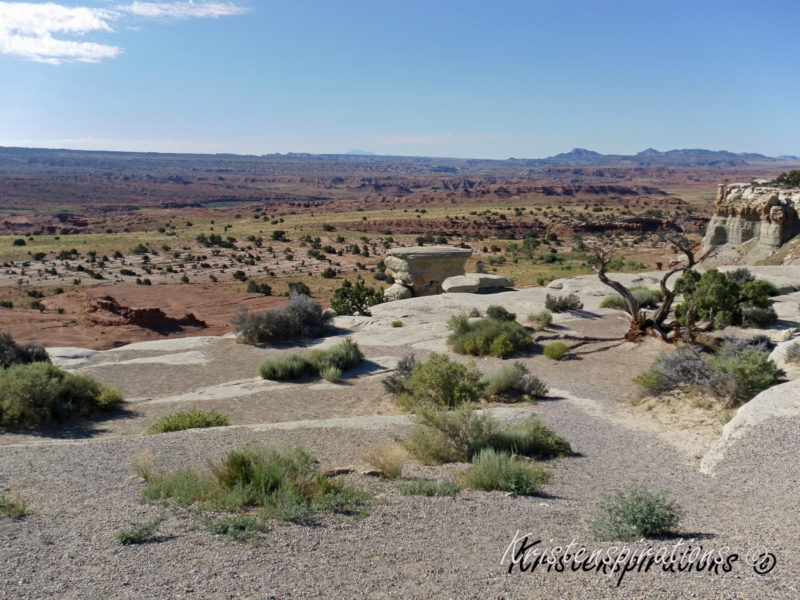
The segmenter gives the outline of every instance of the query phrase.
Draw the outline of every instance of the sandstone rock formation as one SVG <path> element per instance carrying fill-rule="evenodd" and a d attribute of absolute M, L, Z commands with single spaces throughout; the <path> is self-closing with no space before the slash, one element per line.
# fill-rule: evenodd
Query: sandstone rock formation
<path fill-rule="evenodd" d="M 730 262 L 741 264 L 762 264 L 786 244 L 800 233 L 800 220 L 797 213 L 800 208 L 800 189 L 755 183 L 720 185 L 715 203 L 715 213 L 709 223 L 703 243 L 704 251 L 714 250 L 717 254 L 714 263 Z M 793 264 L 800 259 L 800 253 L 784 252 L 785 256 L 780 256 L 778 260 L 784 264 Z"/>
<path fill-rule="evenodd" d="M 463 293 L 474 293 L 483 290 L 509 288 L 514 286 L 512 281 L 504 277 L 497 275 L 481 273 L 469 273 L 465 275 L 450 277 L 442 282 L 442 289 L 444 292 Z"/>
<path fill-rule="evenodd" d="M 388 251 L 385 260 L 386 272 L 394 277 L 396 283 L 410 289 L 413 296 L 424 296 L 438 294 L 442 292 L 442 282 L 449 277 L 463 275 L 466 260 L 471 256 L 472 250 L 446 246 L 413 247 L 395 248 Z"/>

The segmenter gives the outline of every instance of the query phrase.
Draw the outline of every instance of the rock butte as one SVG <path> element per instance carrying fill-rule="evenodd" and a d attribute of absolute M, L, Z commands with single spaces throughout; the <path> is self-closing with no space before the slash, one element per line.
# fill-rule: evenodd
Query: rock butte
<path fill-rule="evenodd" d="M 709 222 L 703 242 L 703 251 L 715 251 L 714 264 L 800 264 L 800 219 L 797 212 L 800 207 L 800 189 L 782 187 L 758 183 L 748 184 L 738 183 L 719 186 L 715 207 L 715 213 Z"/>

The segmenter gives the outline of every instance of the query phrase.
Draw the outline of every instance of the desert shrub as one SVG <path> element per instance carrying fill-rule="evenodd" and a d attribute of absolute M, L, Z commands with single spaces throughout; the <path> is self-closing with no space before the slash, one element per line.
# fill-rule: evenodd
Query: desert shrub
<path fill-rule="evenodd" d="M 323 335 L 330 327 L 331 315 L 325 312 L 317 301 L 305 295 L 293 295 L 286 307 L 278 309 L 271 309 L 259 314 L 249 314 L 246 309 L 239 311 L 231 320 L 244 343 L 251 344 L 270 344 L 285 343 L 304 338 L 311 338 Z"/>
<path fill-rule="evenodd" d="M 475 455 L 472 460 L 472 465 L 464 474 L 464 480 L 467 486 L 474 489 L 488 491 L 506 491 L 521 495 L 532 495 L 538 492 L 543 484 L 549 481 L 549 473 L 539 465 L 522 461 L 513 460 L 509 454 L 504 452 L 498 452 L 490 448 L 485 448 Z"/>
<path fill-rule="evenodd" d="M 221 518 L 212 523 L 210 529 L 213 534 L 228 536 L 237 541 L 245 541 L 250 539 L 258 533 L 266 531 L 267 527 L 262 521 L 255 517 L 248 515 L 234 515 Z"/>
<path fill-rule="evenodd" d="M 569 349 L 567 345 L 562 342 L 554 342 L 547 345 L 543 349 L 543 354 L 549 358 L 555 360 L 560 360 L 568 353 Z"/>
<path fill-rule="evenodd" d="M 552 324 L 553 317 L 551 312 L 545 309 L 537 313 L 532 314 L 528 316 L 528 321 L 536 324 L 536 328 L 541 330 L 546 329 Z"/>
<path fill-rule="evenodd" d="M 390 323 L 393 328 L 397 328 L 405 326 L 402 320 L 394 320 Z"/>
<path fill-rule="evenodd" d="M 486 396 L 493 400 L 502 402 L 513 401 L 521 398 L 527 400 L 546 396 L 548 392 L 546 385 L 534 375 L 520 362 L 515 362 L 511 365 L 506 365 L 498 371 L 484 377 L 485 389 Z"/>
<path fill-rule="evenodd" d="M 746 327 L 764 328 L 769 326 L 776 322 L 778 318 L 777 314 L 772 306 L 767 307 L 747 306 L 741 307 L 742 321 L 742 325 Z"/>
<path fill-rule="evenodd" d="M 486 316 L 491 319 L 502 321 L 514 321 L 516 318 L 516 314 L 510 312 L 502 306 L 498 305 L 490 305 L 486 311 Z"/>
<path fill-rule="evenodd" d="M 4 494 L 0 494 L 0 513 L 11 519 L 18 520 L 27 515 L 28 511 L 26 503 L 18 494 L 11 496 Z"/>
<path fill-rule="evenodd" d="M 116 536 L 118 542 L 124 545 L 130 545 L 150 543 L 157 541 L 155 533 L 160 524 L 165 520 L 165 516 L 156 516 L 146 522 L 132 528 L 119 531 Z"/>
<path fill-rule="evenodd" d="M 322 510 L 343 513 L 354 513 L 367 501 L 369 494 L 348 488 L 342 484 L 325 477 L 319 472 L 316 460 L 302 448 L 286 449 L 266 447 L 252 442 L 238 450 L 231 451 L 222 462 L 210 465 L 210 473 L 191 468 L 151 477 L 142 493 L 142 500 L 149 502 L 172 500 L 183 505 L 199 504 L 216 509 L 234 510 L 249 506 L 262 506 L 262 515 L 288 521 L 307 522 L 311 520 L 315 511 Z"/>
<path fill-rule="evenodd" d="M 399 483 L 397 487 L 400 495 L 417 495 L 429 497 L 434 497 L 453 496 L 457 495 L 461 488 L 457 483 L 449 481 L 444 481 L 438 482 L 422 479 L 414 479 Z"/>
<path fill-rule="evenodd" d="M 644 288 L 631 288 L 630 292 L 642 308 L 656 308 L 660 300 L 663 295 L 660 290 L 654 291 Z M 610 308 L 627 311 L 627 306 L 622 297 L 617 292 L 606 296 L 600 303 L 600 308 Z"/>
<path fill-rule="evenodd" d="M 0 368 L 6 368 L 12 365 L 21 364 L 26 364 L 34 362 L 50 362 L 49 356 L 44 348 L 38 345 L 22 345 L 15 343 L 12 337 L 9 334 L 3 333 L 0 336 Z"/>
<path fill-rule="evenodd" d="M 787 362 L 792 363 L 800 363 L 800 341 L 796 341 L 787 347 L 785 356 Z"/>
<path fill-rule="evenodd" d="M 178 431 L 195 428 L 206 428 L 211 427 L 226 426 L 230 424 L 228 417 L 214 410 L 202 411 L 195 409 L 183 411 L 160 417 L 147 431 L 148 435 Z"/>
<path fill-rule="evenodd" d="M 633 484 L 624 491 L 619 491 L 602 499 L 597 508 L 591 523 L 592 532 L 598 540 L 609 541 L 634 541 L 644 537 L 653 537 L 667 535 L 675 530 L 682 514 L 680 507 L 673 501 L 668 500 L 668 493 L 663 491 L 653 494 L 640 484 Z"/>
<path fill-rule="evenodd" d="M 776 178 L 775 182 L 780 185 L 784 185 L 790 187 L 800 187 L 800 170 L 794 169 L 780 175 Z"/>
<path fill-rule="evenodd" d="M 251 279 L 247 282 L 246 292 L 250 293 L 254 293 L 261 294 L 269 297 L 272 293 L 271 285 L 270 287 L 267 283 L 257 283 L 255 280 Z"/>
<path fill-rule="evenodd" d="M 545 305 L 546 309 L 552 312 L 566 312 L 575 310 L 579 310 L 583 308 L 583 304 L 575 293 L 570 293 L 569 295 L 563 296 L 551 296 L 550 294 L 546 294 Z"/>
<path fill-rule="evenodd" d="M 723 344 L 721 350 L 715 355 L 708 359 L 709 366 L 713 372 L 729 375 L 733 377 L 734 385 L 728 396 L 728 404 L 733 406 L 746 402 L 764 390 L 776 384 L 785 376 L 785 372 L 769 359 L 769 352 L 750 346 L 736 347 L 732 344 Z"/>
<path fill-rule="evenodd" d="M 466 406 L 450 411 L 441 411 L 430 408 L 423 409 L 417 414 L 418 425 L 412 429 L 404 445 L 411 455 L 427 464 L 437 464 L 449 462 L 466 462 L 478 451 L 486 446 L 490 438 L 498 429 L 497 423 L 485 413 L 479 413 Z"/>
<path fill-rule="evenodd" d="M 154 461 L 151 453 L 147 451 L 142 451 L 131 459 L 129 463 L 135 475 L 144 481 L 149 481 L 153 474 Z"/>
<path fill-rule="evenodd" d="M 405 390 L 405 383 L 410 375 L 416 360 L 414 354 L 407 354 L 402 356 L 399 360 L 394 373 L 382 379 L 382 383 L 386 391 L 395 395 L 402 394 Z"/>
<path fill-rule="evenodd" d="M 469 311 L 470 312 L 466 315 L 471 318 L 478 318 L 482 316 L 480 310 L 476 308 L 478 307 L 474 307 Z"/>
<path fill-rule="evenodd" d="M 412 409 L 419 406 L 431 406 L 443 408 L 450 408 L 479 400 L 483 393 L 483 385 L 480 372 L 473 366 L 466 366 L 451 360 L 444 354 L 434 353 L 430 354 L 426 362 L 415 362 L 408 377 L 403 385 L 403 390 L 398 399 L 398 403 L 405 408 Z"/>
<path fill-rule="evenodd" d="M 690 327 L 697 321 L 708 321 L 714 329 L 723 329 L 728 326 L 745 324 L 749 326 L 764 327 L 774 323 L 777 317 L 769 297 L 776 290 L 773 285 L 763 281 L 753 279 L 749 272 L 743 274 L 741 268 L 726 274 L 714 269 L 709 269 L 701 275 L 696 271 L 688 269 L 676 283 L 675 291 L 683 295 L 683 300 L 675 309 L 676 320 L 683 326 Z"/>
<path fill-rule="evenodd" d="M 364 316 L 371 316 L 369 308 L 377 304 L 384 302 L 384 297 L 383 290 L 366 286 L 363 280 L 358 279 L 355 284 L 351 284 L 348 280 L 344 281 L 341 287 L 335 290 L 333 298 L 331 301 L 331 308 L 335 311 L 337 315 L 351 315 L 356 314 Z"/>
<path fill-rule="evenodd" d="M 87 416 L 98 410 L 108 409 L 122 400 L 121 394 L 115 390 L 101 384 L 87 376 L 70 374 L 49 363 L 43 362 L 35 362 L 27 364 L 15 365 L 0 371 L 0 425 L 19 428 L 27 428 L 65 420 L 73 416 Z"/>
<path fill-rule="evenodd" d="M 346 371 L 356 366 L 362 361 L 364 357 L 357 344 L 349 338 L 346 338 L 339 343 L 325 350 L 321 349 L 314 350 L 308 355 L 307 360 L 313 371 L 321 375 L 323 370 L 329 367 L 333 367 L 337 369 L 341 372 Z"/>
<path fill-rule="evenodd" d="M 319 373 L 320 377 L 329 382 L 334 383 L 338 382 L 342 374 L 342 370 L 337 367 L 333 365 L 327 365 L 320 369 Z"/>
<path fill-rule="evenodd" d="M 308 364 L 305 358 L 297 354 L 287 354 L 265 359 L 259 365 L 259 373 L 261 377 L 265 379 L 282 381 L 285 380 L 293 380 L 302 377 L 308 370 Z"/>
<path fill-rule="evenodd" d="M 569 443 L 564 438 L 559 436 L 551 429 L 544 425 L 536 417 L 530 417 L 521 423 L 507 427 L 501 431 L 493 433 L 487 441 L 487 446 L 499 452 L 504 452 L 539 459 L 567 456 L 572 455 L 572 449 Z"/>
<path fill-rule="evenodd" d="M 9 300 L 0 300 L 0 307 L 5 308 L 12 309 L 13 307 L 13 302 Z M 6 335 L 8 334 L 4 334 L 2 335 Z"/>
<path fill-rule="evenodd" d="M 382 476 L 391 479 L 395 479 L 401 476 L 403 466 L 409 459 L 409 454 L 407 450 L 395 444 L 390 445 L 382 444 L 372 448 L 364 457 L 367 462 L 378 470 Z"/>
<path fill-rule="evenodd" d="M 634 378 L 634 382 L 641 386 L 647 393 L 656 396 L 662 393 L 682 387 L 688 387 L 713 394 L 726 402 L 727 407 L 738 406 L 779 381 L 785 374 L 769 357 L 769 352 L 761 347 L 751 345 L 748 340 L 740 341 L 725 340 L 716 354 L 708 357 L 692 347 L 680 348 L 673 352 L 660 355 L 646 372 Z"/>
<path fill-rule="evenodd" d="M 534 343 L 528 331 L 516 321 L 504 321 L 488 318 L 472 322 L 464 315 L 458 315 L 451 318 L 447 323 L 452 332 L 448 340 L 456 353 L 478 356 L 490 355 L 500 357 L 506 357 L 517 351 L 526 350 L 532 347 Z"/>

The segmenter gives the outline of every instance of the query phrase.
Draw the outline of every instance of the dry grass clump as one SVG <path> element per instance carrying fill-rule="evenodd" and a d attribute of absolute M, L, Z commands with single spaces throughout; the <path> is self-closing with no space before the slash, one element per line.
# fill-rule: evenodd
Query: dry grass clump
<path fill-rule="evenodd" d="M 407 450 L 396 444 L 382 444 L 374 447 L 363 456 L 367 462 L 381 472 L 382 475 L 388 479 L 395 479 L 401 476 L 404 464 L 410 460 L 410 456 Z"/>

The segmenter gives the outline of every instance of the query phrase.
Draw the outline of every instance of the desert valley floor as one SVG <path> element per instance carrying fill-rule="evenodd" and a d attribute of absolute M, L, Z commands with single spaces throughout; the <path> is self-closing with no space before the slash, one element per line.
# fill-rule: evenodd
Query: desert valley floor
<path fill-rule="evenodd" d="M 445 352 L 449 316 L 498 303 L 523 316 L 540 309 L 552 287 L 579 292 L 585 309 L 557 315 L 548 335 L 570 333 L 619 339 L 628 324 L 622 312 L 598 308 L 604 292 L 596 279 L 588 275 L 555 282 L 549 288 L 533 288 L 490 294 L 450 294 L 392 302 L 373 307 L 373 317 L 338 317 L 336 334 L 307 346 L 328 346 L 346 336 L 356 340 L 368 359 L 336 385 L 315 380 L 284 384 L 257 377 L 258 361 L 285 350 L 242 345 L 232 335 L 181 338 L 139 343 L 99 352 L 77 348 L 49 348 L 54 362 L 118 387 L 126 397 L 123 409 L 101 419 L 71 421 L 66 428 L 0 435 L 0 487 L 19 491 L 31 510 L 25 520 L 0 519 L 0 598 L 497 598 L 800 598 L 800 522 L 797 518 L 797 490 L 800 483 L 800 388 L 797 378 L 781 385 L 782 399 L 734 420 L 740 425 L 720 442 L 721 423 L 698 408 L 677 407 L 650 411 L 630 405 L 636 390 L 631 378 L 646 369 L 663 347 L 653 339 L 642 343 L 598 342 L 577 347 L 569 360 L 553 361 L 536 352 L 520 359 L 551 388 L 547 398 L 536 402 L 485 407 L 506 423 L 534 413 L 572 444 L 575 455 L 548 463 L 554 476 L 537 497 L 465 490 L 452 497 L 403 496 L 392 482 L 359 473 L 368 467 L 363 455 L 376 444 L 404 437 L 414 421 L 396 407 L 380 381 L 405 353 Z M 253 542 L 241 543 L 210 533 L 194 511 L 139 503 L 143 482 L 132 473 L 131 460 L 147 451 L 160 469 L 207 464 L 251 439 L 274 445 L 304 445 L 325 468 L 356 467 L 342 478 L 375 494 L 364 517 L 325 516 L 315 525 L 273 524 Z M 677 536 L 632 544 L 631 548 L 698 547 L 739 555 L 729 572 L 629 572 L 624 575 L 550 570 L 509 571 L 504 554 L 516 532 L 531 533 L 544 549 L 574 543 L 595 551 L 615 544 L 593 541 L 588 522 L 599 498 L 634 481 L 669 492 L 685 511 Z M 143 433 L 157 416 L 188 407 L 215 408 L 230 415 L 232 426 L 148 436 Z M 157 543 L 127 546 L 117 543 L 115 532 L 159 514 L 166 515 Z M 776 339 L 798 325 L 799 291 L 788 286 L 776 305 L 781 321 L 769 334 Z M 407 463 L 403 476 L 451 477 L 465 465 L 426 466 Z M 775 567 L 761 576 L 752 562 L 766 551 L 775 556 Z M 480 358 L 476 365 L 484 373 L 499 369 L 503 359 Z M 786 269 L 778 283 L 800 281 L 796 268 Z M 399 318 L 405 326 L 390 327 Z"/>

